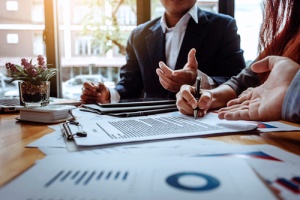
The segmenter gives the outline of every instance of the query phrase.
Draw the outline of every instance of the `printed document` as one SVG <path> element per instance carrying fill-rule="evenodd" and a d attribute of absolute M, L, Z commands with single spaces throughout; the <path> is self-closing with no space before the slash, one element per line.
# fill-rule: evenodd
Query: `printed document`
<path fill-rule="evenodd" d="M 203 118 L 194 119 L 192 116 L 183 115 L 178 112 L 172 112 L 170 113 L 143 117 L 123 118 L 114 118 L 98 120 L 86 120 L 82 118 L 78 120 L 82 126 L 83 130 L 87 133 L 87 137 L 74 137 L 76 144 L 80 146 L 87 146 L 111 144 L 130 142 L 144 141 L 183 137 L 200 136 L 219 134 L 238 133 L 242 133 L 257 129 L 257 124 L 244 121 L 232 121 L 220 120 L 216 113 L 209 113 Z"/>

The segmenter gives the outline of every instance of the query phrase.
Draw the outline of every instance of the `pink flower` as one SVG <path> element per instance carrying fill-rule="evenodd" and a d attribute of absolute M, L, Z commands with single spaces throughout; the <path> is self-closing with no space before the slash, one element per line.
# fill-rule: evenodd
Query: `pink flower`
<path fill-rule="evenodd" d="M 34 82 L 47 81 L 56 74 L 57 69 L 52 69 L 47 68 L 47 64 L 46 64 L 44 59 L 40 54 L 37 58 L 38 63 L 36 64 L 32 64 L 32 60 L 28 61 L 27 59 L 23 58 L 21 60 L 21 66 L 9 63 L 5 63 L 6 68 L 10 70 L 11 72 L 11 77 L 13 77 L 12 81 L 13 80 L 32 81 Z"/>
<path fill-rule="evenodd" d="M 6 63 L 5 65 L 7 69 L 8 69 L 12 70 L 10 71 L 14 73 L 18 71 L 15 65 L 10 63 Z"/>
<path fill-rule="evenodd" d="M 34 77 L 38 75 L 36 74 L 38 74 L 36 69 L 33 67 L 27 67 L 29 68 L 25 69 L 25 72 L 29 75 L 27 76 Z"/>
<path fill-rule="evenodd" d="M 40 55 L 39 55 L 37 59 L 38 61 L 38 65 L 40 66 L 44 66 L 45 64 L 44 58 Z"/>

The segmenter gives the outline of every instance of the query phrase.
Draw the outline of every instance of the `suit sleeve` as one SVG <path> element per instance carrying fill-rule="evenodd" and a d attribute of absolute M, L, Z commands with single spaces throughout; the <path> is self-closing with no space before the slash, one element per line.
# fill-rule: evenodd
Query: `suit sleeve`
<path fill-rule="evenodd" d="M 259 79 L 256 73 L 253 72 L 250 67 L 246 67 L 248 68 L 243 69 L 238 75 L 231 77 L 232 78 L 223 84 L 225 84 L 230 86 L 235 92 L 237 96 L 239 95 L 245 90 L 250 87 L 256 87 L 261 84 L 260 83 Z"/>
<path fill-rule="evenodd" d="M 137 98 L 141 97 L 143 88 L 143 83 L 140 70 L 139 65 L 136 54 L 133 48 L 135 31 L 132 31 L 132 32 L 128 40 L 126 48 L 126 64 L 120 68 L 120 80 L 117 84 L 115 88 L 118 92 L 120 94 L 120 98 L 123 99 Z"/>
<path fill-rule="evenodd" d="M 227 27 L 222 31 L 223 33 L 222 38 L 219 45 L 218 52 L 219 52 L 217 64 L 219 66 L 221 66 L 222 71 L 221 76 L 211 76 L 212 79 L 219 85 L 227 81 L 233 76 L 238 74 L 239 73 L 246 67 L 245 62 L 243 55 L 243 51 L 240 47 L 240 37 L 238 33 L 237 32 L 238 29 L 236 25 L 236 20 L 232 19 L 227 23 Z"/>

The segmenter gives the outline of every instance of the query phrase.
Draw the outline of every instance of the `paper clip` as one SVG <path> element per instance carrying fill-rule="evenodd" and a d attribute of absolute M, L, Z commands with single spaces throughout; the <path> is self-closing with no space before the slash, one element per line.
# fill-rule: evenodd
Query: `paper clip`
<path fill-rule="evenodd" d="M 75 121 L 67 121 L 67 122 L 62 124 L 63 128 L 62 127 L 62 131 L 64 135 L 67 140 L 73 140 L 74 138 L 74 136 L 82 137 L 86 137 L 87 135 L 87 134 L 83 129 L 82 125 L 79 122 Z M 72 129 L 71 127 L 72 125 Z"/>

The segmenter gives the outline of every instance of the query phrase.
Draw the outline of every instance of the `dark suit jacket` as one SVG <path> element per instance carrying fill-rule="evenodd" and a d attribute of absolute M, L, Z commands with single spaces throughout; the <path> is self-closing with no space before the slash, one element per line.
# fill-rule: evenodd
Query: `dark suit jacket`
<path fill-rule="evenodd" d="M 198 63 L 198 69 L 210 76 L 216 83 L 221 84 L 228 80 L 231 76 L 236 75 L 245 67 L 243 52 L 240 48 L 240 38 L 237 32 L 237 28 L 235 20 L 229 16 L 207 12 L 198 9 L 198 24 L 191 18 L 188 23 L 176 64 L 175 69 L 181 69 L 187 62 L 188 53 L 192 48 L 196 48 L 196 56 Z M 160 25 L 160 18 L 159 18 L 140 25 L 133 30 L 128 40 L 126 49 L 127 53 L 126 57 L 127 63 L 120 69 L 120 82 L 115 86 L 122 99 L 137 98 L 141 97 L 152 98 L 175 98 L 175 93 L 168 91 L 161 86 L 156 70 L 160 61 L 166 62 L 165 51 L 165 36 Z"/>

